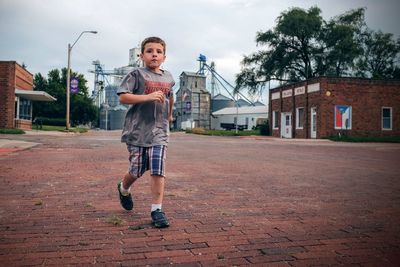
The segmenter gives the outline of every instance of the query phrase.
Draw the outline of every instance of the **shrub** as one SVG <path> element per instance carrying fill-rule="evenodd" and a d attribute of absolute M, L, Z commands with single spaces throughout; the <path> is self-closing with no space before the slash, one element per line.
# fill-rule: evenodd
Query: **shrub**
<path fill-rule="evenodd" d="M 35 117 L 34 123 L 38 123 L 39 125 L 43 125 L 60 126 L 65 126 L 66 124 L 66 119 L 64 118 L 55 118 L 41 117 L 37 117 L 36 119 Z"/>
<path fill-rule="evenodd" d="M 260 125 L 259 126 L 260 131 L 260 135 L 264 135 L 265 136 L 270 135 L 269 128 L 269 124 L 267 120 L 266 122 Z"/>
<path fill-rule="evenodd" d="M 24 131 L 20 129 L 13 129 L 5 128 L 1 128 L 0 130 L 0 134 L 25 134 L 25 131 Z"/>

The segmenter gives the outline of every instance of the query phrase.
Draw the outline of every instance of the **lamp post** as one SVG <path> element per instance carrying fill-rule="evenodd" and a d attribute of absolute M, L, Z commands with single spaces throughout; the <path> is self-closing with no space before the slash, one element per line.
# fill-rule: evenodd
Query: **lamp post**
<path fill-rule="evenodd" d="M 68 131 L 70 127 L 70 122 L 69 124 L 70 116 L 70 63 L 71 51 L 73 47 L 84 33 L 88 33 L 97 34 L 97 31 L 83 31 L 75 41 L 72 45 L 68 44 L 68 56 L 67 75 L 67 81 L 66 100 L 66 130 Z"/>

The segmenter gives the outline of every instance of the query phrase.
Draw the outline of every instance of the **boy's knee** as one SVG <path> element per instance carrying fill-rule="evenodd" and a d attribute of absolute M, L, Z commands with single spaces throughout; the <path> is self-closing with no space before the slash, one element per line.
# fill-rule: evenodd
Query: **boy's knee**
<path fill-rule="evenodd" d="M 165 177 L 161 175 L 151 175 L 152 179 L 157 180 L 161 180 L 165 179 Z"/>

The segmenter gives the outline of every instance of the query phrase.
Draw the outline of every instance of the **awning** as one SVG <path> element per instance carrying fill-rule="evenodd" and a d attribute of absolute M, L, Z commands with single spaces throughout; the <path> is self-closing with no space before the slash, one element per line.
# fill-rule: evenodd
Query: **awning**
<path fill-rule="evenodd" d="M 47 93 L 43 91 L 37 91 L 27 90 L 15 89 L 15 95 L 19 97 L 33 101 L 56 101 L 57 99 Z"/>

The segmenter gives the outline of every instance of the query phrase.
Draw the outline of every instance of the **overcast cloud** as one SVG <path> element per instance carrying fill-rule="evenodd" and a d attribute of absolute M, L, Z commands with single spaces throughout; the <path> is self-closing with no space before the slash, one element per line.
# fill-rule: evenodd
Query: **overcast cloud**
<path fill-rule="evenodd" d="M 182 71 L 198 71 L 197 57 L 201 53 L 207 56 L 208 60 L 216 63 L 217 71 L 233 84 L 235 75 L 240 71 L 240 62 L 242 57 L 257 50 L 254 40 L 256 32 L 270 29 L 275 26 L 275 21 L 282 11 L 295 6 L 307 9 L 315 5 L 321 8 L 323 18 L 327 20 L 348 10 L 361 7 L 367 7 L 366 16 L 367 25 L 374 30 L 380 30 L 400 36 L 399 1 L 395 0 L 322 0 L 306 1 L 284 0 L 171 0 L 167 1 L 159 0 L 147 1 L 118 0 L 0 0 L 0 60 L 14 60 L 21 64 L 25 63 L 32 74 L 39 72 L 46 76 L 50 69 L 67 67 L 67 45 L 74 42 L 83 30 L 97 30 L 98 35 L 85 34 L 72 49 L 72 69 L 84 74 L 89 80 L 88 88 L 93 89 L 93 74 L 87 72 L 93 68 L 92 61 L 97 59 L 109 69 L 128 65 L 129 49 L 138 45 L 143 38 L 154 35 L 162 37 L 167 43 L 167 60 L 162 67 L 171 71 L 177 82 Z"/>

